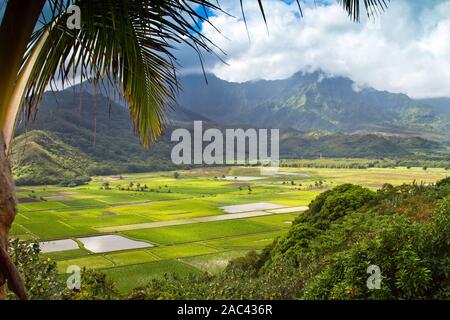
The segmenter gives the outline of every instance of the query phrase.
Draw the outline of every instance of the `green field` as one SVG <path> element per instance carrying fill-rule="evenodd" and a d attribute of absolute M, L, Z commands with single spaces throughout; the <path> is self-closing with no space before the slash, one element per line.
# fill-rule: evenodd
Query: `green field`
<path fill-rule="evenodd" d="M 292 175 L 265 176 L 262 180 L 244 181 L 226 181 L 219 178 L 223 176 L 259 176 L 259 169 L 250 167 L 228 167 L 179 171 L 180 177 L 175 180 L 173 172 L 130 174 L 121 176 L 95 177 L 90 184 L 72 188 L 49 186 L 31 186 L 18 188 L 19 212 L 12 229 L 12 236 L 20 238 L 42 241 L 74 238 L 108 234 L 101 232 L 101 228 L 134 225 L 133 229 L 115 233 L 127 238 L 152 243 L 154 247 L 101 253 L 93 253 L 82 247 L 76 250 L 47 253 L 42 256 L 58 261 L 58 270 L 63 274 L 69 265 L 100 269 L 115 280 L 119 289 L 125 291 L 168 273 L 184 274 L 205 272 L 214 273 L 224 268 L 230 259 L 241 256 L 250 250 L 259 250 L 287 231 L 298 212 L 273 214 L 265 211 L 258 217 L 234 218 L 227 220 L 203 222 L 195 220 L 204 217 L 221 217 L 227 213 L 219 207 L 225 206 L 266 202 L 290 207 L 307 205 L 319 193 L 343 183 L 353 183 L 376 189 L 388 182 L 395 185 L 414 182 L 432 183 L 449 175 L 444 169 L 401 168 L 339 169 L 315 168 L 281 168 L 285 173 L 291 171 Z M 179 224 L 159 227 L 147 227 L 150 224 L 159 222 Z M 109 189 L 102 188 L 105 181 L 109 181 Z M 298 176 L 299 172 L 308 176 Z"/>
<path fill-rule="evenodd" d="M 170 227 L 155 228 L 124 232 L 124 234 L 132 238 L 149 241 L 149 242 L 159 244 L 168 244 L 194 242 L 218 238 L 230 237 L 242 235 L 248 233 L 259 233 L 272 231 L 272 227 L 261 224 L 251 222 L 241 219 L 238 220 L 222 221 L 215 222 L 192 224 Z"/>
<path fill-rule="evenodd" d="M 144 285 L 150 281 L 153 278 L 161 277 L 167 274 L 175 273 L 181 275 L 201 273 L 201 271 L 189 265 L 179 261 L 173 260 L 165 260 L 159 261 L 132 265 L 103 270 L 105 273 L 113 279 L 116 284 L 118 289 L 122 291 L 127 291 L 136 287 Z"/>

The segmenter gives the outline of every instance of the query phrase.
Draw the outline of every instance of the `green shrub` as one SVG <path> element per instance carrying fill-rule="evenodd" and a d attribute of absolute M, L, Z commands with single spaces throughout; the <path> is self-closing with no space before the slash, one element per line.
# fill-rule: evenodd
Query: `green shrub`
<path fill-rule="evenodd" d="M 334 188 L 319 195 L 311 202 L 307 211 L 296 219 L 293 224 L 306 223 L 316 228 L 324 230 L 328 228 L 330 223 L 367 204 L 374 199 L 376 194 L 372 191 L 366 188 L 360 186 L 349 184 L 345 184 Z"/>
<path fill-rule="evenodd" d="M 65 299 L 76 300 L 109 300 L 121 298 L 115 286 L 113 280 L 109 279 L 105 274 L 101 272 L 96 270 L 83 268 L 81 271 L 81 289 L 72 291 L 65 289 Z"/>
<path fill-rule="evenodd" d="M 44 258 L 40 253 L 39 245 L 37 242 L 23 241 L 16 239 L 10 241 L 10 251 L 13 262 L 15 263 L 24 281 L 29 300 L 57 300 L 64 299 L 75 300 L 84 299 L 88 300 L 111 299 L 119 298 L 118 292 L 115 288 L 113 281 L 107 278 L 105 274 L 94 270 L 86 269 L 81 270 L 81 290 L 77 291 L 68 290 L 66 282 L 66 278 L 58 274 L 56 263 L 49 258 Z M 12 293 L 8 293 L 8 299 L 16 299 Z"/>
<path fill-rule="evenodd" d="M 421 223 L 411 223 L 411 220 L 405 217 L 396 217 L 380 232 L 374 237 L 369 237 L 360 242 L 356 243 L 349 249 L 332 255 L 327 266 L 311 279 L 301 292 L 300 297 L 304 299 L 446 299 L 450 297 L 449 269 L 450 257 L 448 247 L 450 240 L 450 197 L 437 208 L 431 224 Z M 368 277 L 367 270 L 368 265 L 378 265 L 381 270 L 381 290 L 369 290 L 365 282 Z"/>
<path fill-rule="evenodd" d="M 10 252 L 13 261 L 18 268 L 18 270 L 24 280 L 27 293 L 29 299 L 38 300 L 46 300 L 61 299 L 64 288 L 64 284 L 58 276 L 56 263 L 50 259 L 43 259 L 39 256 L 40 251 L 38 242 L 21 241 L 16 239 L 14 240 L 10 240 Z M 14 299 L 13 295 L 9 293 L 9 299 Z"/>
<path fill-rule="evenodd" d="M 129 297 L 135 299 L 367 299 L 450 299 L 450 253 L 448 249 L 450 242 L 450 202 L 448 180 L 446 179 L 434 185 L 413 184 L 395 187 L 388 185 L 376 193 L 361 187 L 350 185 L 343 185 L 323 193 L 311 202 L 309 210 L 299 215 L 287 235 L 277 239 L 260 253 L 252 252 L 243 257 L 233 260 L 223 272 L 213 276 L 197 276 L 185 277 L 171 276 L 153 281 L 146 286 L 136 289 Z M 368 267 L 372 265 L 379 266 L 381 274 L 381 289 L 367 288 Z"/>

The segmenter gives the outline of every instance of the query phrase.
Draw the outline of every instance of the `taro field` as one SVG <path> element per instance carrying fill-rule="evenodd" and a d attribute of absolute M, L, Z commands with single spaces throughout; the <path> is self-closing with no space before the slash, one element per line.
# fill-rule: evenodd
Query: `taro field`
<path fill-rule="evenodd" d="M 126 291 L 168 273 L 186 274 L 203 272 L 214 273 L 223 269 L 229 260 L 243 255 L 250 250 L 259 250 L 288 231 L 291 223 L 319 193 L 343 183 L 355 183 L 375 189 L 386 183 L 398 184 L 416 182 L 431 183 L 446 177 L 449 172 L 442 169 L 401 168 L 393 169 L 325 169 L 283 168 L 280 174 L 262 177 L 258 168 L 244 167 L 227 167 L 173 172 L 127 174 L 116 176 L 95 177 L 90 184 L 71 188 L 54 186 L 34 186 L 17 188 L 19 213 L 13 226 L 12 236 L 24 239 L 32 239 L 40 242 L 43 258 L 56 260 L 59 272 L 63 275 L 70 265 L 100 269 L 114 280 L 120 290 Z"/>

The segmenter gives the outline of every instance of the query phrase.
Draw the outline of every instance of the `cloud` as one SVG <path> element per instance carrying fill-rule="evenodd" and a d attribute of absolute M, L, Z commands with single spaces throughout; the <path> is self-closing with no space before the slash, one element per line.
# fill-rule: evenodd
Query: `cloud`
<path fill-rule="evenodd" d="M 214 58 L 209 57 L 206 62 L 207 69 L 222 79 L 235 82 L 241 82 L 259 79 L 281 79 L 286 78 L 299 71 L 312 71 L 320 69 L 330 74 L 348 77 L 357 82 L 357 86 L 370 86 L 380 90 L 405 93 L 413 97 L 427 97 L 450 96 L 450 1 L 418 1 L 398 0 L 392 1 L 387 11 L 374 20 L 365 18 L 358 24 L 351 22 L 341 7 L 336 4 L 313 6 L 304 9 L 304 17 L 300 18 L 295 1 L 290 4 L 279 0 L 265 0 L 264 4 L 268 21 L 268 31 L 265 27 L 256 1 L 244 1 L 250 42 L 240 13 L 239 0 L 221 1 L 221 5 L 236 17 L 218 13 L 212 18 L 212 22 L 222 33 L 205 24 L 202 32 L 228 54 L 223 57 L 227 64 L 222 63 Z M 186 64 L 188 71 L 198 71 L 198 63 L 182 49 L 180 53 L 182 64 Z"/>

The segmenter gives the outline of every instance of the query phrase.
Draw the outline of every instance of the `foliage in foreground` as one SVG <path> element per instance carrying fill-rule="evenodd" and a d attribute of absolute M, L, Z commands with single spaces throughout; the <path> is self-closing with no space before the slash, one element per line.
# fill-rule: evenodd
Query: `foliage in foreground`
<path fill-rule="evenodd" d="M 174 276 L 159 280 L 154 280 L 145 287 L 136 289 L 129 296 L 134 299 L 450 299 L 450 196 L 450 179 L 446 178 L 435 186 L 407 185 L 396 187 L 386 185 L 376 193 L 362 187 L 351 185 L 343 185 L 319 195 L 311 204 L 309 210 L 298 217 L 287 235 L 278 239 L 260 253 L 253 252 L 230 263 L 225 271 L 216 276 L 178 277 Z M 367 269 L 372 264 L 381 268 L 381 289 L 369 290 L 367 286 Z"/>
<path fill-rule="evenodd" d="M 397 187 L 386 185 L 376 192 L 355 185 L 345 184 L 323 193 L 310 203 L 310 209 L 296 219 L 287 235 L 278 239 L 259 253 L 251 252 L 246 256 L 233 260 L 224 271 L 216 275 L 179 276 L 167 275 L 161 279 L 154 279 L 147 286 L 136 288 L 126 296 L 121 296 L 115 288 L 114 283 L 99 271 L 82 270 L 82 287 L 80 291 L 69 291 L 57 273 L 55 262 L 39 259 L 39 245 L 16 241 L 11 242 L 12 253 L 25 279 L 30 299 L 211 299 L 450 299 L 450 178 L 446 178 L 435 185 L 404 185 Z M 381 288 L 370 291 L 367 286 L 367 268 L 371 265 L 378 265 L 381 271 Z"/>
<path fill-rule="evenodd" d="M 49 259 L 42 259 L 39 254 L 40 253 L 39 244 L 36 242 L 21 241 L 16 239 L 14 240 L 10 240 L 10 249 L 11 257 L 23 278 L 25 283 L 28 296 L 29 299 L 39 299 L 46 300 L 61 299 L 64 290 L 64 286 L 59 276 L 58 275 L 56 263 Z M 7 297 L 14 300 L 15 295 L 11 294 Z"/>
<path fill-rule="evenodd" d="M 39 245 L 37 242 L 21 241 L 16 239 L 10 241 L 10 250 L 12 258 L 24 280 L 29 300 L 59 300 L 63 299 L 70 300 L 101 300 L 118 298 L 119 294 L 115 287 L 114 283 L 102 273 L 94 270 L 81 269 L 81 290 L 69 290 L 66 283 L 67 277 L 58 274 L 56 262 L 48 258 L 43 259 L 40 253 Z M 8 296 L 9 299 L 16 299 L 11 292 Z"/>

